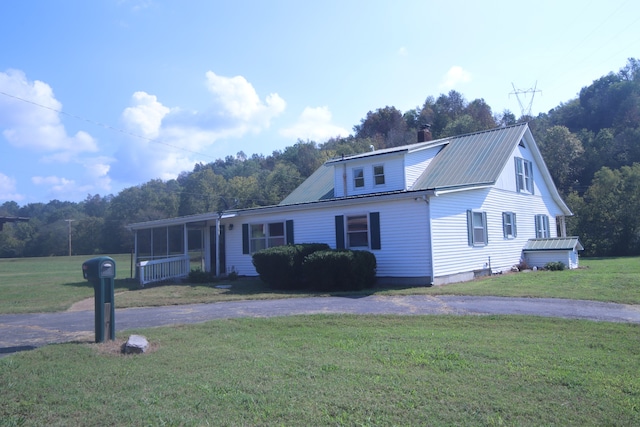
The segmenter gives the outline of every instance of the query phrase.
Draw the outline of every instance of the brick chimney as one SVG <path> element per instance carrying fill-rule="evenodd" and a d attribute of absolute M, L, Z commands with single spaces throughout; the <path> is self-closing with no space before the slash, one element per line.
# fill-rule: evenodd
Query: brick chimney
<path fill-rule="evenodd" d="M 423 142 L 431 141 L 433 139 L 432 135 L 430 131 L 430 124 L 424 124 L 418 132 L 418 143 Z"/>

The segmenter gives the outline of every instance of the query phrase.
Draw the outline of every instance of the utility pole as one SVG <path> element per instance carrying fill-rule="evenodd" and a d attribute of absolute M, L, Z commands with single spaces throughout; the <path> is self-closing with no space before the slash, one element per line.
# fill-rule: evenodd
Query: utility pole
<path fill-rule="evenodd" d="M 68 223 L 68 251 L 70 257 L 72 254 L 71 232 L 71 222 L 75 220 L 71 219 L 66 219 L 65 221 L 69 222 Z"/>

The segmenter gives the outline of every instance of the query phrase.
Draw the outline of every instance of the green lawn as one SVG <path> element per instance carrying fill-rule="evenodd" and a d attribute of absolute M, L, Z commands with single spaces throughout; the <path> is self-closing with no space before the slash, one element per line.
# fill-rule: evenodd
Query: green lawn
<path fill-rule="evenodd" d="M 153 351 L 143 355 L 120 355 L 115 344 L 70 343 L 50 346 L 0 359 L 0 425 L 185 425 L 380 426 L 385 425 L 446 426 L 542 425 L 623 426 L 640 425 L 640 329 L 638 325 L 511 316 L 334 316 L 317 315 L 259 319 L 252 318 L 214 321 L 198 325 L 156 328 L 140 331 L 153 345 Z"/>
<path fill-rule="evenodd" d="M 634 304 L 640 304 L 640 257 L 630 258 L 582 259 L 580 269 L 551 272 L 545 271 L 499 275 L 464 283 L 435 287 L 424 287 L 366 290 L 363 294 L 374 293 L 382 295 L 403 294 L 420 294 L 439 295 L 443 294 L 570 298 Z M 0 259 L 0 313 L 18 313 L 64 311 L 74 303 L 93 296 L 93 287 L 82 278 L 81 265 L 88 257 L 62 257 L 13 259 Z M 211 284 L 178 284 L 155 286 L 140 289 L 135 281 L 131 279 L 130 256 L 126 255 L 112 255 L 117 264 L 116 295 L 116 308 L 225 301 L 245 299 L 269 299 L 316 295 L 307 293 L 276 292 L 269 290 L 259 279 L 246 279 L 237 281 Z M 219 284 L 233 285 L 230 289 L 215 288 Z"/>
<path fill-rule="evenodd" d="M 259 319 L 253 318 L 211 321 L 205 324 L 155 328 L 118 334 L 116 342 L 97 343 L 79 342 L 53 345 L 0 358 L 0 426 L 27 425 L 317 425 L 338 426 L 417 425 L 587 425 L 640 425 L 640 325 L 517 316 L 383 316 L 315 315 Z M 582 268 L 574 271 L 521 273 L 496 276 L 471 282 L 432 288 L 374 289 L 375 294 L 447 294 L 557 297 L 640 303 L 640 258 L 581 260 Z M 0 313 L 65 310 L 74 302 L 93 296 L 93 288 L 82 279 L 81 266 L 86 257 L 0 260 Z M 140 289 L 129 277 L 129 256 L 117 256 L 116 307 L 141 306 L 256 298 L 296 297 L 304 293 L 272 293 L 257 279 L 233 281 L 229 290 L 209 285 L 168 285 Z M 119 347 L 132 332 L 147 336 L 153 347 L 147 355 L 123 356 Z"/>

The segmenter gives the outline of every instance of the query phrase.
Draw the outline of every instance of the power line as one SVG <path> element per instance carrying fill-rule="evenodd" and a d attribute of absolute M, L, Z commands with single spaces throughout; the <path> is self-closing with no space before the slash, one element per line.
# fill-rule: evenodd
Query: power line
<path fill-rule="evenodd" d="M 133 137 L 148 141 L 149 142 L 166 146 L 175 149 L 187 152 L 209 158 L 214 159 L 214 157 L 209 155 L 170 144 L 156 139 L 150 138 L 106 124 L 73 114 L 35 102 L 15 95 L 10 94 L 0 90 L 0 94 L 20 101 L 64 115 L 73 118 L 77 120 L 86 122 L 96 126 L 102 127 L 108 130 L 124 134 Z"/>

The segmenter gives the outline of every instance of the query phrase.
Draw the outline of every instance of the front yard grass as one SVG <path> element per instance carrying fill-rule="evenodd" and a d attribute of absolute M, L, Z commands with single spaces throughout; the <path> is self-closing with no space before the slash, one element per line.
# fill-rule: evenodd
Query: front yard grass
<path fill-rule="evenodd" d="M 640 425 L 640 329 L 638 325 L 514 316 L 350 316 L 315 315 L 260 319 L 253 318 L 212 321 L 204 324 L 157 328 L 127 332 L 146 335 L 154 350 L 144 355 L 121 355 L 113 344 L 73 343 L 54 345 L 0 359 L 0 425 L 327 425 L 484 425 Z M 120 343 L 127 337 L 119 333 Z"/>
<path fill-rule="evenodd" d="M 433 287 L 389 288 L 376 288 L 359 293 L 384 295 L 417 294 L 440 295 L 444 294 L 566 298 L 635 304 L 640 304 L 640 257 L 627 258 L 581 259 L 581 269 L 560 271 L 541 271 L 498 275 L 469 282 Z M 63 311 L 75 303 L 93 296 L 93 287 L 82 278 L 81 266 L 86 257 L 62 257 L 15 259 L 0 259 L 0 314 Z M 216 302 L 247 299 L 273 299 L 306 296 L 321 296 L 326 294 L 302 292 L 280 292 L 271 290 L 257 278 L 206 284 L 162 284 L 140 289 L 135 281 L 130 278 L 130 262 L 128 254 L 113 256 L 117 263 L 116 294 L 116 308 Z"/>

